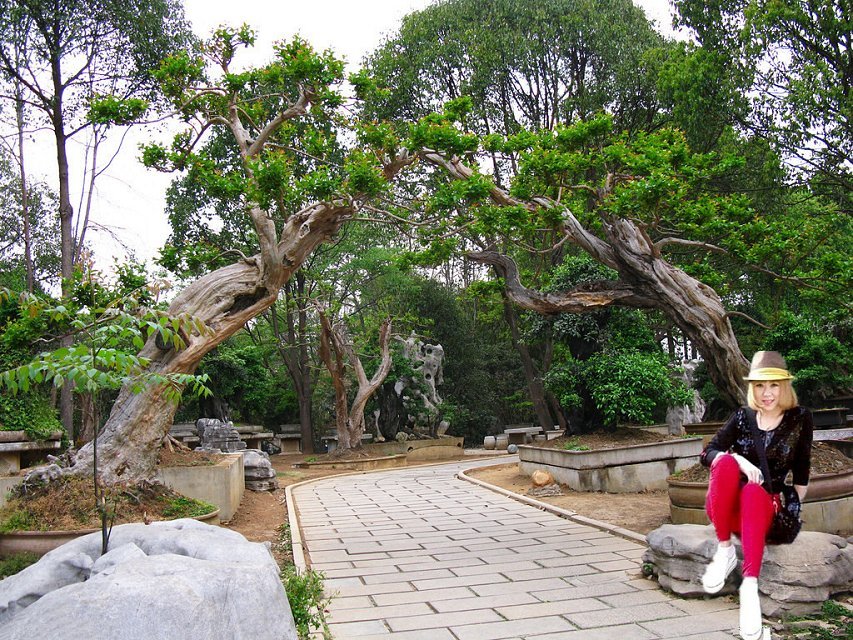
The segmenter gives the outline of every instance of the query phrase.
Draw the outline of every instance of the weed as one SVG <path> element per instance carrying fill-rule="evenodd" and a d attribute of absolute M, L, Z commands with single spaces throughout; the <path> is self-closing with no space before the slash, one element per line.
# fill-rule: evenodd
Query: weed
<path fill-rule="evenodd" d="M 803 640 L 837 640 L 841 638 L 853 638 L 853 617 L 850 610 L 832 600 L 827 600 L 822 604 L 821 613 L 794 618 L 790 621 L 815 621 L 819 623 L 814 626 L 806 626 L 796 625 L 796 638 Z"/>
<path fill-rule="evenodd" d="M 0 533 L 7 533 L 19 531 L 34 530 L 37 528 L 34 518 L 30 512 L 22 509 L 16 509 L 7 515 L 0 522 Z"/>
<path fill-rule="evenodd" d="M 281 579 L 286 591 L 296 627 L 300 640 L 308 639 L 314 631 L 320 631 L 324 638 L 330 639 L 331 635 L 326 621 L 327 607 L 332 598 L 325 596 L 323 585 L 324 574 L 309 569 L 300 575 L 295 566 L 286 566 L 281 573 Z"/>
<path fill-rule="evenodd" d="M 563 450 L 578 451 L 586 451 L 591 450 L 589 446 L 581 444 L 578 438 L 574 437 L 566 441 L 563 445 Z"/>
<path fill-rule="evenodd" d="M 39 560 L 39 555 L 28 552 L 24 552 L 10 555 L 4 558 L 0 558 L 0 579 L 16 574 Z"/>
<path fill-rule="evenodd" d="M 305 462 L 309 462 L 309 463 L 313 462 L 317 462 L 318 458 L 315 456 L 310 456 L 305 459 Z"/>
<path fill-rule="evenodd" d="M 163 516 L 170 518 L 196 517 L 208 514 L 216 510 L 215 506 L 206 502 L 181 496 L 172 497 L 167 500 L 167 505 L 163 510 Z"/>

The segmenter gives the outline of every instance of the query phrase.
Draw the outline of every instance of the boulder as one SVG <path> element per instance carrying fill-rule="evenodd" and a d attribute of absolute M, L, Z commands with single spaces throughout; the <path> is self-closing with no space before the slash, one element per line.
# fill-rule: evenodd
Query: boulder
<path fill-rule="evenodd" d="M 253 449 L 247 449 L 243 452 L 244 466 L 245 485 L 247 489 L 255 491 L 272 491 L 279 488 L 278 482 L 276 478 L 276 474 L 269 459 L 269 455 L 262 451 Z"/>
<path fill-rule="evenodd" d="M 759 590 L 763 615 L 771 617 L 782 617 L 819 612 L 821 603 L 833 595 L 853 590 L 853 544 L 844 538 L 830 534 L 806 531 L 801 533 L 792 545 L 770 545 L 766 547 L 759 579 Z M 649 533 L 647 539 L 649 546 L 643 557 L 663 588 L 685 597 L 706 597 L 701 585 L 701 577 L 717 546 L 713 527 L 687 524 L 679 525 L 667 524 Z M 736 593 L 740 579 L 739 567 L 732 574 L 720 594 Z M 742 552 L 739 540 L 734 537 L 738 556 L 742 561 Z"/>
<path fill-rule="evenodd" d="M 68 640 L 153 640 L 191 636 L 209 639 L 296 640 L 297 636 L 289 605 L 274 559 L 265 545 L 249 542 L 238 533 L 189 519 L 119 526 L 112 530 L 109 553 L 100 556 L 100 532 L 84 536 L 47 553 L 39 562 L 0 582 L 0 640 L 59 637 Z"/>
<path fill-rule="evenodd" d="M 553 476 L 547 471 L 539 469 L 533 471 L 531 475 L 531 481 L 535 487 L 543 487 L 547 485 L 553 484 L 555 482 Z"/>

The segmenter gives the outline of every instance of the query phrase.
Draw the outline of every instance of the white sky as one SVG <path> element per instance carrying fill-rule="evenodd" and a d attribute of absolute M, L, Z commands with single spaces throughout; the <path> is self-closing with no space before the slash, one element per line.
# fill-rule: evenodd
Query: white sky
<path fill-rule="evenodd" d="M 275 3 L 268 0 L 184 0 L 185 11 L 196 33 L 203 36 L 221 24 L 236 25 L 247 23 L 258 32 L 258 41 L 254 49 L 255 63 L 263 62 L 271 56 L 271 42 L 287 38 L 298 33 L 317 49 L 331 49 L 355 70 L 365 54 L 372 50 L 387 36 L 395 31 L 402 17 L 411 12 L 428 6 L 432 0 L 281 0 Z M 96 260 L 101 269 L 108 269 L 114 258 L 122 260 L 128 256 L 122 244 L 133 252 L 137 259 L 151 261 L 167 238 L 169 229 L 164 213 L 164 193 L 172 177 L 145 169 L 137 160 L 139 143 L 154 140 L 168 142 L 169 134 L 159 131 L 137 129 L 129 135 L 117 159 L 97 183 L 92 212 L 93 220 L 111 230 L 120 240 L 120 244 L 111 239 L 108 234 L 90 229 L 86 241 L 94 247 Z M 56 183 L 55 154 L 51 137 L 39 138 L 36 146 L 35 162 L 28 160 L 31 179 L 41 179 L 52 185 Z M 672 34 L 669 0 L 634 0 L 663 33 Z M 72 192 L 78 190 L 81 181 L 79 156 L 83 144 L 82 140 L 72 142 Z"/>

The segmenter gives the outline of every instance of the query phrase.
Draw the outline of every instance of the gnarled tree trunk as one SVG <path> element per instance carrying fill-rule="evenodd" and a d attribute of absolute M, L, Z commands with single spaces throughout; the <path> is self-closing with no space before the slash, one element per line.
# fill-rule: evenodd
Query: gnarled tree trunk
<path fill-rule="evenodd" d="M 335 394 L 336 423 L 338 442 L 338 450 L 342 452 L 360 447 L 365 428 L 364 411 L 367 403 L 384 381 L 391 369 L 392 361 L 390 350 L 391 320 L 387 319 L 382 323 L 380 330 L 380 346 L 381 360 L 380 365 L 372 378 L 368 380 L 361 362 L 346 334 L 344 327 L 340 325 L 333 326 L 324 311 L 318 308 L 321 325 L 320 356 L 330 373 Z M 346 367 L 347 361 L 354 370 L 358 385 L 358 390 L 351 406 L 348 405 L 347 392 Z"/>
<path fill-rule="evenodd" d="M 159 349 L 154 338 L 149 339 L 139 356 L 150 359 L 149 370 L 153 373 L 193 373 L 204 355 L 238 331 L 250 320 L 269 308 L 277 298 L 280 289 L 313 250 L 338 230 L 357 208 L 357 203 L 347 201 L 312 205 L 292 216 L 286 224 L 279 243 L 253 258 L 218 269 L 192 283 L 177 296 L 169 308 L 169 315 L 189 314 L 201 320 L 211 329 L 208 334 L 187 336 L 187 347 L 181 351 Z M 177 406 L 165 399 L 163 387 L 152 386 L 136 394 L 126 385 L 121 391 L 98 440 L 98 465 L 104 482 L 111 483 L 149 478 L 155 471 L 159 443 L 169 431 Z M 93 463 L 91 442 L 79 450 L 73 473 L 91 473 Z"/>
<path fill-rule="evenodd" d="M 496 266 L 506 279 L 507 295 L 520 306 L 545 314 L 590 312 L 609 305 L 658 309 L 668 316 L 693 343 L 707 364 L 709 375 L 724 401 L 732 407 L 743 404 L 745 398 L 742 379 L 748 371 L 748 362 L 741 352 L 722 301 L 714 290 L 671 264 L 662 257 L 660 249 L 668 240 L 654 242 L 642 228 L 629 219 L 601 215 L 604 232 L 603 239 L 586 229 L 570 211 L 565 210 L 562 220 L 562 229 L 570 241 L 601 263 L 616 270 L 620 276 L 618 281 L 610 282 L 586 283 L 566 292 L 546 293 L 532 291 L 521 284 L 515 264 L 510 258 L 493 252 L 470 254 L 471 259 Z M 448 158 L 436 152 L 424 152 L 420 156 L 429 163 L 442 168 L 454 179 L 467 180 L 475 172 L 457 158 Z M 539 207 L 554 207 L 555 203 L 546 198 L 536 198 L 528 202 L 510 196 L 508 192 L 496 186 L 491 189 L 491 200 L 500 205 L 523 206 L 532 211 Z M 612 188 L 614 177 L 608 176 L 603 195 Z"/>

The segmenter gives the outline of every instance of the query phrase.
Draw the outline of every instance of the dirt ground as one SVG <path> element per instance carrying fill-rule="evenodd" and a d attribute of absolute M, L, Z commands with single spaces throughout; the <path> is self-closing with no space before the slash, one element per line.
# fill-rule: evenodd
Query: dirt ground
<path fill-rule="evenodd" d="M 564 495 L 544 497 L 532 496 L 537 500 L 639 533 L 646 534 L 661 525 L 670 521 L 668 494 L 665 490 L 623 494 L 595 492 L 576 492 L 562 485 L 561 489 Z M 470 471 L 467 475 L 525 496 L 533 486 L 530 477 L 519 472 L 518 463 L 509 463 Z"/>
<path fill-rule="evenodd" d="M 278 475 L 280 489 L 273 492 L 246 491 L 238 511 L 233 519 L 223 525 L 240 533 L 250 540 L 276 542 L 278 535 L 277 530 L 287 519 L 284 487 L 306 480 L 340 474 L 347 471 L 311 469 L 294 469 L 291 465 L 305 460 L 306 456 L 301 454 L 271 455 L 271 461 Z M 665 491 L 629 494 L 581 493 L 563 488 L 564 496 L 536 498 L 541 501 L 644 534 L 669 520 L 668 498 Z M 529 478 L 519 473 L 517 463 L 505 464 L 499 456 L 495 461 L 495 466 L 477 470 L 470 474 L 481 480 L 520 494 L 526 494 L 533 486 Z"/>

